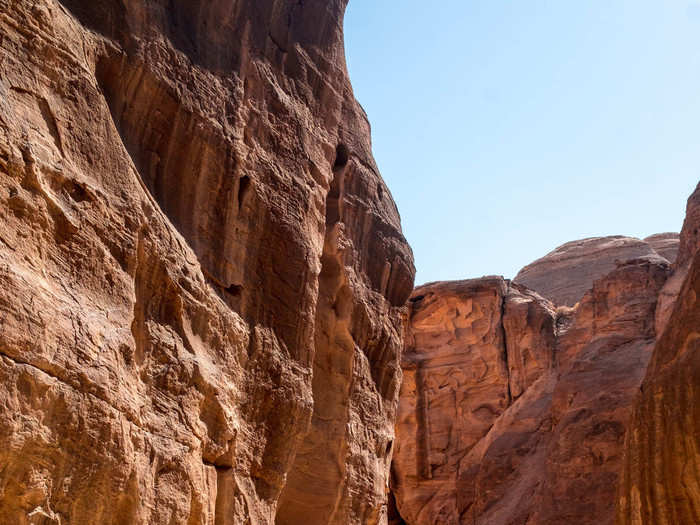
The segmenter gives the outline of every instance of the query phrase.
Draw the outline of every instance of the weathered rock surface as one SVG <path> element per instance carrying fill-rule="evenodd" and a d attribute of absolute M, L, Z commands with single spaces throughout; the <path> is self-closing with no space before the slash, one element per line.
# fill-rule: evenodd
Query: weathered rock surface
<path fill-rule="evenodd" d="M 700 523 L 700 393 L 698 389 L 700 382 L 700 275 L 700 185 L 688 200 L 686 218 L 681 233 L 680 248 L 672 279 L 678 291 L 676 298 L 672 291 L 664 313 L 663 327 L 635 404 L 634 417 L 627 434 L 623 478 L 619 488 L 617 524 L 644 524 L 664 525 Z"/>
<path fill-rule="evenodd" d="M 462 282 L 432 284 L 417 289 L 411 299 L 412 306 L 397 424 L 397 442 L 392 471 L 392 489 L 400 518 L 410 525 L 437 524 L 549 524 L 553 523 L 606 524 L 614 521 L 615 489 L 621 471 L 624 436 L 654 342 L 654 317 L 657 296 L 670 271 L 668 262 L 655 254 L 623 262 L 593 285 L 575 309 L 555 308 L 550 302 L 523 287 L 494 277 Z"/>
<path fill-rule="evenodd" d="M 680 243 L 680 236 L 678 233 L 670 232 L 652 235 L 644 239 L 654 250 L 658 254 L 666 259 L 671 263 L 674 263 L 678 254 Z"/>
<path fill-rule="evenodd" d="M 381 523 L 384 519 L 405 310 L 414 275 L 411 252 L 401 234 L 398 213 L 371 157 L 368 121 L 353 97 L 344 62 L 342 35 L 343 0 L 209 2 L 150 0 L 0 0 L 0 440 L 0 514 L 3 523 L 217 524 L 314 523 Z"/>
<path fill-rule="evenodd" d="M 552 367 L 554 334 L 554 311 L 547 301 L 498 277 L 490 277 L 476 280 L 436 283 L 417 288 L 411 299 L 412 307 L 410 329 L 403 361 L 404 376 L 397 425 L 397 443 L 393 465 L 393 488 L 401 515 L 408 523 L 456 523 L 460 514 L 457 502 L 457 486 L 460 481 L 460 461 L 484 437 L 507 408 L 541 375 Z"/>
<path fill-rule="evenodd" d="M 662 256 L 670 262 L 674 262 L 679 243 L 677 234 L 667 233 L 650 236 L 644 240 L 621 236 L 597 237 L 568 242 L 543 257 L 524 267 L 514 278 L 514 282 L 524 285 L 550 300 L 556 305 L 573 306 L 582 298 L 585 292 L 591 289 L 594 281 L 603 277 L 616 268 L 617 262 L 623 262 L 635 258 L 655 254 Z"/>

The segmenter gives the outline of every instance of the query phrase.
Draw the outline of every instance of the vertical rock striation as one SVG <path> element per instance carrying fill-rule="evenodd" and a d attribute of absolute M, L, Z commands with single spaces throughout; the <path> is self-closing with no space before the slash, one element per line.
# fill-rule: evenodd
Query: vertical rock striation
<path fill-rule="evenodd" d="M 342 22 L 345 0 L 274 1 L 96 0 L 0 0 L 0 438 L 0 514 L 9 523 L 120 523 L 257 524 L 298 522 L 300 516 L 313 523 L 378 523 L 384 520 L 405 311 L 414 273 L 411 253 L 401 233 L 398 213 L 372 159 L 367 119 L 352 94 L 343 57 Z"/>
<path fill-rule="evenodd" d="M 460 520 L 461 478 L 461 463 L 464 457 L 487 436 L 495 423 L 515 400 L 543 373 L 552 367 L 554 334 L 554 311 L 547 301 L 498 277 L 487 277 L 476 280 L 434 283 L 417 288 L 412 297 L 410 329 L 403 361 L 404 375 L 397 425 L 397 444 L 393 464 L 393 490 L 401 516 L 408 523 L 456 523 Z"/>
<path fill-rule="evenodd" d="M 652 358 L 636 400 L 633 419 L 627 435 L 623 479 L 618 490 L 617 524 L 646 524 L 665 525 L 700 522 L 700 394 L 698 390 L 700 383 L 700 306 L 697 301 L 700 294 L 700 266 L 698 229 L 700 225 L 700 185 L 688 200 L 686 219 L 681 234 L 680 249 L 672 278 L 668 281 L 674 285 L 668 293 L 661 324 L 663 331 L 654 349 Z"/>

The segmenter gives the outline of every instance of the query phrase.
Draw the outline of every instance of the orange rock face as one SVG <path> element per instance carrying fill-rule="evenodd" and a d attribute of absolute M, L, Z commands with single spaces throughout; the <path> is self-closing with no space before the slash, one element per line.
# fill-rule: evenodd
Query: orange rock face
<path fill-rule="evenodd" d="M 386 491 L 393 438 L 406 300 L 411 292 L 414 272 L 411 253 L 401 234 L 398 213 L 371 157 L 368 120 L 352 95 L 342 52 L 343 0 L 210 2 L 167 1 L 0 0 L 0 440 L 0 514 L 3 523 L 224 524 L 243 523 L 380 523 L 386 519 Z"/>
<path fill-rule="evenodd" d="M 596 280 L 575 309 L 555 308 L 550 302 L 523 287 L 495 277 L 452 283 L 437 283 L 418 288 L 413 294 L 397 426 L 397 444 L 393 462 L 392 489 L 399 518 L 410 525 L 437 524 L 490 524 L 613 523 L 616 488 L 622 468 L 623 446 L 635 396 L 641 383 L 654 342 L 656 298 L 670 271 L 668 262 L 656 254 L 623 262 L 601 279 Z"/>
<path fill-rule="evenodd" d="M 557 248 L 552 252 L 523 268 L 514 279 L 515 282 L 526 286 L 552 301 L 556 305 L 572 306 L 580 300 L 586 291 L 590 290 L 594 282 L 615 269 L 617 263 L 638 257 L 656 254 L 664 258 L 670 263 L 674 262 L 679 246 L 678 234 L 665 233 L 651 236 L 644 240 L 621 236 L 598 237 L 569 242 Z"/>
<path fill-rule="evenodd" d="M 498 277 L 490 277 L 468 281 L 437 283 L 417 288 L 411 299 L 412 307 L 410 329 L 403 361 L 404 375 L 397 425 L 397 443 L 393 465 L 393 489 L 401 516 L 408 523 L 457 523 L 462 512 L 459 506 L 460 462 L 487 435 L 494 424 L 523 392 L 546 371 L 552 368 L 555 312 L 547 301 Z"/>

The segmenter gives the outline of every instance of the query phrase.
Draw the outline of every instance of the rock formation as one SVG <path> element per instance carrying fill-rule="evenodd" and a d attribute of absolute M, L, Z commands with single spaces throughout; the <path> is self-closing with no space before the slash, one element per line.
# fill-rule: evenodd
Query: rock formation
<path fill-rule="evenodd" d="M 368 120 L 354 98 L 343 59 L 342 20 L 346 0 L 213 0 L 0 0 L 0 440 L 0 523 L 25 525 L 150 524 L 160 525 L 431 524 L 700 524 L 700 336 L 700 188 L 691 196 L 681 236 L 659 233 L 643 240 L 618 236 L 570 242 L 523 269 L 512 283 L 500 277 L 428 284 L 413 291 L 413 257 L 401 233 L 398 211 L 372 160 Z"/>
<path fill-rule="evenodd" d="M 700 233 L 700 184 L 688 201 L 686 217 L 681 234 L 680 249 L 672 277 L 666 287 L 667 295 L 662 322 L 656 324 L 663 328 L 636 400 L 633 420 L 627 433 L 623 478 L 619 488 L 617 523 L 621 525 L 645 524 L 666 525 L 700 523 L 700 390 L 700 303 Z"/>
<path fill-rule="evenodd" d="M 345 0 L 192 2 L 187 0 L 0 0 L 0 439 L 0 514 L 4 523 L 216 524 L 323 523 L 378 523 L 383 522 L 398 389 L 405 308 L 414 274 L 411 252 L 401 234 L 398 212 L 372 160 L 367 119 L 352 94 L 343 57 L 342 22 Z"/>
<path fill-rule="evenodd" d="M 680 241 L 680 236 L 678 233 L 668 232 L 653 235 L 644 239 L 644 242 L 648 243 L 654 250 L 658 254 L 666 259 L 671 263 L 674 263 L 677 257 Z"/>
<path fill-rule="evenodd" d="M 397 440 L 392 473 L 393 489 L 402 518 L 408 523 L 457 523 L 461 513 L 458 502 L 460 461 L 489 433 L 494 424 L 523 392 L 546 371 L 552 369 L 555 312 L 549 303 L 533 293 L 510 284 L 498 276 L 468 281 L 436 283 L 417 288 L 412 297 L 411 325 L 403 360 L 404 378 L 397 424 Z"/>
<path fill-rule="evenodd" d="M 400 516 L 408 525 L 439 524 L 488 524 L 611 523 L 614 515 L 615 487 L 620 471 L 624 437 L 634 397 L 642 380 L 654 340 L 654 316 L 657 295 L 669 272 L 668 261 L 654 254 L 621 263 L 605 277 L 596 281 L 575 309 L 555 308 L 549 301 L 517 284 L 493 277 L 461 282 L 432 284 L 417 288 L 411 299 L 410 328 L 403 362 L 404 374 L 397 424 L 397 444 L 393 462 L 392 487 Z"/>
<path fill-rule="evenodd" d="M 621 236 L 597 237 L 568 242 L 523 268 L 514 279 L 515 282 L 526 286 L 558 305 L 572 306 L 581 299 L 586 291 L 590 290 L 594 282 L 616 268 L 617 262 L 622 262 L 636 257 L 657 254 L 667 259 L 670 263 L 674 262 L 679 244 L 678 234 L 665 233 L 651 236 L 644 240 Z"/>
<path fill-rule="evenodd" d="M 497 276 L 458 282 L 434 283 L 417 288 L 410 300 L 410 318 L 403 364 L 405 381 L 401 390 L 397 424 L 397 442 L 392 467 L 391 523 L 412 525 L 435 524 L 660 524 L 664 525 L 700 523 L 700 397 L 696 391 L 700 380 L 700 348 L 697 344 L 700 312 L 700 186 L 689 200 L 682 234 L 658 234 L 643 240 L 621 237 L 589 239 L 568 243 L 522 270 L 514 284 Z M 522 285 L 524 281 L 558 302 L 558 306 Z"/>

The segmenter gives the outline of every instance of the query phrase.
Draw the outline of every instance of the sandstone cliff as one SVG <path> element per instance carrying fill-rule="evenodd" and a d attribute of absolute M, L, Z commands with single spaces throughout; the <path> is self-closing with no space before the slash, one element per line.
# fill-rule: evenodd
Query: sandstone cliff
<path fill-rule="evenodd" d="M 633 420 L 627 433 L 623 480 L 619 488 L 617 523 L 621 525 L 643 524 L 666 525 L 700 523 L 700 370 L 700 305 L 698 301 L 700 292 L 700 185 L 688 201 L 686 217 L 681 234 L 680 249 L 673 276 L 664 288 L 667 292 L 661 323 L 657 317 L 657 323 L 663 330 L 660 336 L 636 400 Z"/>
<path fill-rule="evenodd" d="M 656 254 L 664 258 L 672 264 L 675 260 L 679 245 L 679 236 L 675 233 L 655 234 L 643 240 L 621 236 L 597 237 L 568 242 L 523 268 L 514 279 L 514 282 L 527 286 L 558 305 L 572 306 L 580 300 L 586 291 L 590 290 L 595 280 L 603 277 L 615 268 L 617 263 L 637 257 Z"/>
<path fill-rule="evenodd" d="M 700 292 L 700 185 L 688 202 L 687 215 L 681 234 L 658 234 L 643 240 L 620 237 L 588 239 L 568 243 L 523 270 L 518 277 L 519 285 L 496 277 L 457 282 L 434 283 L 417 288 L 412 297 L 397 425 L 397 444 L 392 466 L 391 523 L 415 525 L 430 524 L 676 524 L 700 523 L 699 414 L 696 387 L 700 383 L 696 327 L 700 322 L 696 297 Z M 574 308 L 556 305 L 522 285 L 524 280 L 561 304 L 576 304 Z"/>
<path fill-rule="evenodd" d="M 342 20 L 346 0 L 192 2 L 188 0 L 0 0 L 0 440 L 0 514 L 4 523 L 85 524 L 381 523 L 384 519 L 406 301 L 411 291 L 414 273 L 411 253 L 401 233 L 398 212 L 372 160 L 367 119 L 352 94 L 343 57 Z"/>
<path fill-rule="evenodd" d="M 523 269 L 512 283 L 499 277 L 421 286 L 410 296 L 414 275 L 412 255 L 402 235 L 398 212 L 372 158 L 368 120 L 352 95 L 343 56 L 342 19 L 346 0 L 213 0 L 0 0 L 0 439 L 0 524 L 379 524 L 383 523 L 436 524 L 683 524 L 700 523 L 700 419 L 698 338 L 700 279 L 700 188 L 690 198 L 682 234 L 657 234 L 642 240 L 618 236 L 570 242 Z M 404 324 L 410 318 L 403 361 Z M 387 496 L 392 452 L 392 493 Z"/>
<path fill-rule="evenodd" d="M 409 523 L 457 523 L 462 513 L 458 501 L 461 497 L 459 467 L 463 457 L 481 441 L 513 402 L 537 378 L 552 367 L 554 334 L 554 311 L 550 304 L 533 294 L 509 284 L 499 276 L 468 281 L 436 283 L 417 288 L 412 297 L 411 326 L 403 361 L 404 375 L 397 425 L 397 445 L 394 457 L 392 477 L 393 490 L 401 516 Z M 528 332 L 522 331 L 523 323 L 533 328 Z"/>
<path fill-rule="evenodd" d="M 635 395 L 641 383 L 654 341 L 654 316 L 657 296 L 669 273 L 669 263 L 657 255 L 627 260 L 603 278 L 596 281 L 574 310 L 558 308 L 527 288 L 496 278 L 426 285 L 414 291 L 397 424 L 397 445 L 393 461 L 392 488 L 401 518 L 408 524 L 487 524 L 612 523 L 614 512 L 616 483 L 620 473 L 623 442 Z"/>

